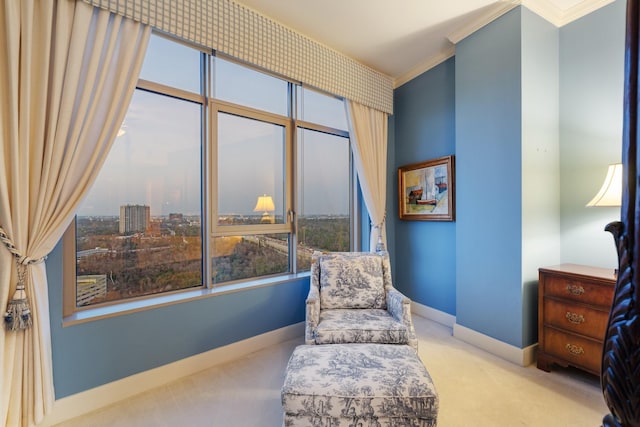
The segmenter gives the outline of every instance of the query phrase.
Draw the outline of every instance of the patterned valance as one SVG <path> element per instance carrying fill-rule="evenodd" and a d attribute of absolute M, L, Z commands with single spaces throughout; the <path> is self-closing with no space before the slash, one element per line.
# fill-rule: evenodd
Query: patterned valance
<path fill-rule="evenodd" d="M 393 112 L 393 83 L 391 78 L 368 67 L 338 52 L 316 42 L 250 9 L 231 0 L 81 0 L 90 4 L 143 23 L 178 37 L 226 54 L 238 59 L 311 86 L 390 114 Z"/>

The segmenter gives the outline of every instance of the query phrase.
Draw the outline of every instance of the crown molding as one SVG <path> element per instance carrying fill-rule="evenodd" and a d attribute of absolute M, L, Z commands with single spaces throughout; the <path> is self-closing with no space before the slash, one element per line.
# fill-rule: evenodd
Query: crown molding
<path fill-rule="evenodd" d="M 557 6 L 553 0 L 506 0 L 498 3 L 495 8 L 490 11 L 473 22 L 451 33 L 447 37 L 451 43 L 456 44 L 468 36 L 485 26 L 514 8 L 521 5 L 526 7 L 549 22 L 558 27 L 561 27 L 590 13 L 615 1 L 616 0 L 582 0 L 574 6 L 567 9 L 563 9 Z"/>
<path fill-rule="evenodd" d="M 557 27 L 561 27 L 565 20 L 564 16 L 565 12 L 550 1 L 548 0 L 523 0 L 521 4 Z"/>
<path fill-rule="evenodd" d="M 450 45 L 443 49 L 442 49 L 440 53 L 427 59 L 427 60 L 421 62 L 406 73 L 394 79 L 394 83 L 393 88 L 395 89 L 399 87 L 423 73 L 437 66 L 455 55 L 455 46 Z"/>
<path fill-rule="evenodd" d="M 491 9 L 477 19 L 467 25 L 464 26 L 451 33 L 447 37 L 448 40 L 455 45 L 462 40 L 498 18 L 521 4 L 521 0 L 515 0 L 511 1 L 501 1 L 496 3 L 495 7 Z"/>
<path fill-rule="evenodd" d="M 574 6 L 567 9 L 560 9 L 553 1 L 547 0 L 522 0 L 522 5 L 526 7 L 535 13 L 556 26 L 561 27 L 590 13 L 613 2 L 615 0 L 584 0 L 578 3 Z"/>
<path fill-rule="evenodd" d="M 474 32 L 485 26 L 491 22 L 514 8 L 521 4 L 520 0 L 507 0 L 498 2 L 496 6 L 481 16 L 473 22 L 460 28 L 447 36 L 447 39 L 451 44 L 441 50 L 438 54 L 423 61 L 404 74 L 394 79 L 394 89 L 404 84 L 423 73 L 440 64 L 455 55 L 455 44 Z"/>
<path fill-rule="evenodd" d="M 449 34 L 447 38 L 451 45 L 445 48 L 438 54 L 423 61 L 408 72 L 394 79 L 393 88 L 397 88 L 455 55 L 455 45 L 470 35 L 516 7 L 522 5 L 557 27 L 561 27 L 615 1 L 616 0 L 582 0 L 574 6 L 564 10 L 554 4 L 553 0 L 504 0 L 497 3 L 495 7 L 477 19 Z"/>

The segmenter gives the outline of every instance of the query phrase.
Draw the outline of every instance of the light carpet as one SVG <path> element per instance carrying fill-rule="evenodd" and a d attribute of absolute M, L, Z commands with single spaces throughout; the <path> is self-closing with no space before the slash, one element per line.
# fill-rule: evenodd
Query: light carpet
<path fill-rule="evenodd" d="M 521 367 L 454 338 L 450 328 L 415 315 L 414 322 L 419 341 L 419 355 L 430 373 L 439 395 L 440 403 L 438 427 L 512 427 L 516 426 L 565 427 L 577 427 L 600 426 L 604 414 L 608 412 L 599 385 L 599 378 L 574 369 L 556 369 L 549 373 L 539 370 L 535 366 Z M 218 427 L 278 427 L 282 425 L 282 413 L 280 394 L 286 364 L 295 346 L 303 343 L 302 337 L 245 356 L 232 363 L 220 365 L 83 416 L 58 424 L 59 427 L 138 427 L 143 426 Z"/>

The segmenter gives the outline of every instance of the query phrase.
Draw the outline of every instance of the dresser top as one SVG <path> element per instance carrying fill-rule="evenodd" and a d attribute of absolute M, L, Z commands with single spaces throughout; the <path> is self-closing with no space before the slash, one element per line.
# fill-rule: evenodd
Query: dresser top
<path fill-rule="evenodd" d="M 614 282 L 616 281 L 616 277 L 614 274 L 614 269 L 596 267 L 583 265 L 566 263 L 567 264 L 563 264 L 545 267 L 539 269 L 540 272 L 563 273 L 570 275 L 581 276 L 592 278 L 596 278 L 608 280 Z"/>

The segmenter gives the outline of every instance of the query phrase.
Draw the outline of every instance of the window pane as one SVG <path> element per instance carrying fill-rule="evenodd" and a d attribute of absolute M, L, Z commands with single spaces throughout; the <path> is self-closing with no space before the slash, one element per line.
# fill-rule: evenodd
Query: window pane
<path fill-rule="evenodd" d="M 200 93 L 200 61 L 201 53 L 195 49 L 157 35 L 152 34 L 150 39 L 140 75 L 141 79 L 152 81 L 177 88 L 197 93 Z M 180 63 L 180 67 L 175 65 Z"/>
<path fill-rule="evenodd" d="M 348 130 L 345 106 L 343 100 L 330 96 L 305 88 L 299 88 L 298 92 L 298 119 L 322 125 L 341 130 Z"/>
<path fill-rule="evenodd" d="M 214 256 L 212 262 L 213 275 L 212 280 L 214 284 L 231 281 L 289 272 L 289 236 L 285 233 L 276 234 L 217 237 L 213 239 L 213 248 Z"/>
<path fill-rule="evenodd" d="M 195 104 L 168 97 L 137 90 L 132 100 L 121 133 L 117 138 L 93 187 L 80 207 L 77 216 L 77 282 L 76 303 L 80 306 L 202 285 L 201 213 L 200 132 L 201 107 Z"/>
<path fill-rule="evenodd" d="M 237 224 L 284 223 L 285 197 L 285 162 L 285 127 L 278 125 L 224 113 L 218 113 L 218 224 L 223 225 Z"/>
<path fill-rule="evenodd" d="M 297 259 L 298 271 L 305 271 L 309 269 L 310 256 L 314 250 L 331 251 L 350 251 L 350 205 L 349 201 L 350 191 L 350 152 L 349 139 L 341 137 L 304 129 L 298 129 L 298 248 Z"/>
<path fill-rule="evenodd" d="M 218 99 L 285 116 L 288 116 L 288 82 L 232 62 L 216 57 L 213 76 L 215 92 L 214 97 Z"/>

